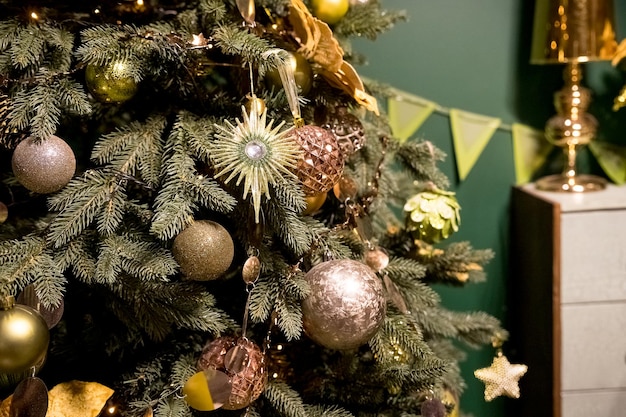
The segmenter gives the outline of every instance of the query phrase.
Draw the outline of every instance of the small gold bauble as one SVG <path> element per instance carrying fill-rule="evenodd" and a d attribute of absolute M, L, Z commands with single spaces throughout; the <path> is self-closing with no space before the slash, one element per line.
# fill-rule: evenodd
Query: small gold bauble
<path fill-rule="evenodd" d="M 125 63 L 119 62 L 115 62 L 102 66 L 91 64 L 87 65 L 85 73 L 85 78 L 88 89 L 97 100 L 107 103 L 122 103 L 132 98 L 136 93 L 138 88 L 137 83 L 130 73 Z"/>
<path fill-rule="evenodd" d="M 244 106 L 247 112 L 247 114 L 251 114 L 253 109 L 257 113 L 255 114 L 259 115 L 263 113 L 266 109 L 266 105 L 264 100 L 255 96 L 248 98 Z"/>
<path fill-rule="evenodd" d="M 197 220 L 187 227 L 175 238 L 172 249 L 174 257 L 180 266 L 183 276 L 188 279 L 201 281 L 212 280 L 222 276 L 229 268 L 234 256 L 234 243 L 228 231 L 218 223 L 207 220 Z"/>
<path fill-rule="evenodd" d="M 302 213 L 302 215 L 309 215 L 314 213 L 318 211 L 323 205 L 327 198 L 327 192 L 322 192 L 324 193 L 319 193 L 311 195 L 305 196 L 306 204 L 306 209 Z"/>
<path fill-rule="evenodd" d="M 8 216 L 8 207 L 2 202 L 0 202 L 0 224 L 4 223 L 7 220 Z"/>
<path fill-rule="evenodd" d="M 305 95 L 311 90 L 313 79 L 313 72 L 311 67 L 307 60 L 301 54 L 294 52 L 288 52 L 290 56 L 289 57 L 290 63 L 293 70 L 295 82 L 299 90 L 299 94 Z M 282 80 L 281 80 L 279 72 L 277 69 L 272 69 L 266 73 L 265 80 L 268 85 L 268 89 L 273 87 L 275 91 L 283 88 Z"/>
<path fill-rule="evenodd" d="M 56 192 L 65 186 L 74 175 L 76 167 L 76 159 L 70 146 L 59 137 L 52 135 L 46 139 L 38 141 L 32 136 L 19 143 L 15 149 L 12 158 L 12 170 L 17 180 L 26 188 L 34 192 L 44 194 Z"/>
<path fill-rule="evenodd" d="M 450 389 L 446 389 L 443 394 L 442 398 L 442 402 L 448 407 L 452 406 L 452 410 L 447 414 L 447 417 L 459 417 L 459 403 L 458 396 L 451 391 Z"/>
<path fill-rule="evenodd" d="M 345 15 L 348 11 L 350 4 L 350 0 L 312 0 L 312 10 L 314 15 L 321 20 L 331 25 L 339 22 Z"/>
<path fill-rule="evenodd" d="M 243 266 L 242 271 L 242 278 L 246 284 L 253 284 L 258 278 L 260 274 L 261 268 L 261 262 L 257 256 L 250 256 L 246 261 Z"/>
<path fill-rule="evenodd" d="M 0 380 L 12 382 L 28 375 L 32 368 L 38 369 L 42 366 L 46 356 L 49 340 L 49 331 L 46 323 L 39 313 L 30 307 L 14 303 L 13 297 L 7 297 L 0 307 L 0 375 Z"/>

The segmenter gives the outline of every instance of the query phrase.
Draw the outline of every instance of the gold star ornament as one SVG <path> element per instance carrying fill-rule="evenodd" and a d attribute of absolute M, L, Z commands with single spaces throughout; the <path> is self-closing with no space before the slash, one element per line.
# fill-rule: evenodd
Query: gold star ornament
<path fill-rule="evenodd" d="M 527 366 L 522 364 L 510 364 L 507 358 L 500 351 L 498 354 L 494 359 L 490 367 L 478 369 L 474 373 L 475 377 L 482 381 L 485 385 L 484 397 L 486 401 L 490 401 L 500 396 L 504 395 L 513 398 L 520 398 L 520 391 L 518 383 L 519 379 L 527 372 Z"/>

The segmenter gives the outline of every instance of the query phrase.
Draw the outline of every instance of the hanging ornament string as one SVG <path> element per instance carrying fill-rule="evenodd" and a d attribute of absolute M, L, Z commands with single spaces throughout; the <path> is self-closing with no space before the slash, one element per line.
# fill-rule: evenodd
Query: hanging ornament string
<path fill-rule="evenodd" d="M 287 51 L 277 48 L 273 48 L 262 54 L 263 58 L 272 61 L 278 70 L 279 74 L 294 121 L 295 127 L 302 127 L 305 123 L 301 117 L 300 108 L 298 98 L 298 88 L 295 80 L 293 68 L 291 64 L 289 55 Z"/>

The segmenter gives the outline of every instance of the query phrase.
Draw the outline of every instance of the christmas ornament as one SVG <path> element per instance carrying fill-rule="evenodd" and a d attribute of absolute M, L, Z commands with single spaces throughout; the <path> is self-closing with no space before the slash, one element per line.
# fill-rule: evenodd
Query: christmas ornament
<path fill-rule="evenodd" d="M 340 151 L 336 138 L 326 130 L 318 126 L 306 125 L 307 126 L 296 127 L 293 131 L 293 135 L 303 151 L 302 156 L 298 162 L 296 170 L 296 174 L 302 183 L 305 194 L 312 195 L 330 190 L 340 180 L 344 166 L 344 158 Z"/>
<path fill-rule="evenodd" d="M 421 408 L 421 417 L 446 417 L 447 411 L 445 406 L 439 399 L 433 398 L 429 398 L 422 402 Z"/>
<path fill-rule="evenodd" d="M 96 382 L 87 382 L 74 380 L 58 384 L 51 389 L 49 393 L 49 403 L 47 417 L 97 417 L 109 399 L 115 393 L 112 389 Z"/>
<path fill-rule="evenodd" d="M 312 0 L 311 5 L 312 5 L 313 13 L 316 17 L 325 22 L 332 25 L 337 23 L 344 17 L 348 10 L 350 5 L 349 0 Z"/>
<path fill-rule="evenodd" d="M 185 400 L 189 406 L 199 411 L 212 411 L 222 407 L 229 398 L 232 390 L 232 385 L 228 375 L 220 371 L 213 369 L 207 369 L 193 375 L 185 384 L 182 390 Z"/>
<path fill-rule="evenodd" d="M 75 173 L 76 161 L 73 151 L 67 143 L 57 136 L 52 135 L 46 139 L 39 141 L 31 136 L 19 143 L 13 152 L 12 161 L 12 169 L 16 178 L 23 186 L 31 191 L 42 194 L 52 193 L 61 189 L 69 182 Z"/>
<path fill-rule="evenodd" d="M 327 193 L 325 192 L 309 195 L 305 197 L 306 202 L 306 206 L 305 210 L 300 214 L 304 215 L 310 215 L 318 211 L 323 205 L 327 198 Z"/>
<path fill-rule="evenodd" d="M 623 86 L 618 95 L 614 99 L 612 110 L 617 111 L 623 107 L 626 106 L 626 85 L 624 86 Z"/>
<path fill-rule="evenodd" d="M 510 364 L 508 360 L 500 350 L 499 350 L 490 367 L 478 369 L 474 373 L 475 377 L 485 383 L 485 388 L 484 397 L 486 401 L 490 401 L 500 396 L 504 395 L 513 398 L 520 398 L 520 392 L 518 382 L 521 377 L 527 372 L 527 366 L 522 364 Z"/>
<path fill-rule="evenodd" d="M 338 42 L 334 37 L 332 31 L 326 23 L 314 17 L 310 12 L 302 0 L 291 0 L 288 18 L 293 30 L 293 38 L 299 45 L 298 51 L 306 58 L 319 66 L 319 74 L 330 84 L 346 93 L 358 103 L 376 114 L 379 114 L 376 98 L 365 92 L 364 86 L 355 69 L 350 64 L 343 60 L 344 53 Z"/>
<path fill-rule="evenodd" d="M 172 248 L 173 256 L 180 266 L 183 276 L 188 279 L 200 281 L 214 280 L 224 274 L 230 266 L 234 256 L 234 243 L 228 231 L 218 223 L 207 220 L 196 220 L 181 232 L 174 240 Z"/>
<path fill-rule="evenodd" d="M 4 223 L 7 220 L 8 216 L 8 207 L 2 202 L 0 202 L 0 224 Z"/>
<path fill-rule="evenodd" d="M 85 72 L 85 78 L 87 87 L 94 97 L 100 101 L 107 103 L 122 103 L 132 98 L 137 91 L 138 86 L 127 63 L 120 61 L 116 61 L 103 66 L 92 64 L 87 65 Z"/>
<path fill-rule="evenodd" d="M 305 95 L 311 90 L 313 79 L 313 72 L 311 67 L 306 58 L 296 52 L 287 51 L 288 55 L 288 64 L 293 71 L 295 82 L 301 95 Z M 271 69 L 266 73 L 265 80 L 268 87 L 277 90 L 283 87 L 283 84 L 278 69 Z"/>
<path fill-rule="evenodd" d="M 43 318 L 33 309 L 27 306 L 16 304 L 13 297 L 9 296 L 0 299 L 0 386 L 6 386 L 11 385 L 38 371 L 43 364 L 46 356 L 49 340 L 49 330 Z"/>
<path fill-rule="evenodd" d="M 267 125 L 266 120 L 267 114 L 266 110 L 259 114 L 253 111 L 249 115 L 243 107 L 243 123 L 236 118 L 236 126 L 232 125 L 229 121 L 225 120 L 226 127 L 219 125 L 215 125 L 217 131 L 215 144 L 211 152 L 211 158 L 217 171 L 216 177 L 229 176 L 223 181 L 227 183 L 237 176 L 237 186 L 243 181 L 243 199 L 250 193 L 255 212 L 255 221 L 259 223 L 261 196 L 270 197 L 269 186 L 288 178 L 294 178 L 294 174 L 289 170 L 296 167 L 299 154 L 298 146 L 288 136 L 288 130 L 280 131 L 284 122 L 272 129 L 273 119 Z"/>
<path fill-rule="evenodd" d="M 251 114 L 254 110 L 258 116 L 266 112 L 266 105 L 264 100 L 258 97 L 254 96 L 248 97 L 244 106 L 248 114 Z"/>
<path fill-rule="evenodd" d="M 357 117 L 349 113 L 346 106 L 339 106 L 335 111 L 327 115 L 327 121 L 320 126 L 330 131 L 336 138 L 343 155 L 347 158 L 362 148 L 365 144 L 366 139 L 363 125 Z"/>
<path fill-rule="evenodd" d="M 444 404 L 447 408 L 451 410 L 447 415 L 447 417 L 459 417 L 459 405 L 458 396 L 451 391 L 451 390 L 446 388 L 443 393 L 442 400 Z"/>
<path fill-rule="evenodd" d="M 24 289 L 17 298 L 17 303 L 31 307 L 39 313 L 45 321 L 49 329 L 53 328 L 61 320 L 64 310 L 64 302 L 62 298 L 58 305 L 47 307 L 42 304 L 36 293 L 34 285 L 32 284 L 24 288 Z"/>
<path fill-rule="evenodd" d="M 204 348 L 198 363 L 199 369 L 204 370 L 211 369 L 223 372 L 228 375 L 232 384 L 232 388 L 228 400 L 224 402 L 223 408 L 229 410 L 237 410 L 245 407 L 258 398 L 264 389 L 267 382 L 267 374 L 264 355 L 258 346 L 246 338 L 221 337 L 207 344 Z"/>
<path fill-rule="evenodd" d="M 455 193 L 441 190 L 434 186 L 430 186 L 426 191 L 423 191 L 410 198 L 404 205 L 404 211 L 408 213 L 407 222 L 407 228 L 414 233 L 416 237 L 428 243 L 435 243 L 447 238 L 458 230 L 460 222 L 460 206 L 455 197 Z"/>
<path fill-rule="evenodd" d="M 28 377 L 18 384 L 13 394 L 10 409 L 9 416 L 14 417 L 46 417 L 49 401 L 47 388 L 45 384 L 41 379 L 34 377 Z"/>
<path fill-rule="evenodd" d="M 254 0 L 236 0 L 237 7 L 246 23 L 252 26 L 256 25 L 255 24 L 255 5 Z"/>
<path fill-rule="evenodd" d="M 367 265 L 350 259 L 325 261 L 313 267 L 304 277 L 310 286 L 310 295 L 302 302 L 303 326 L 307 335 L 316 342 L 325 347 L 339 350 L 356 348 L 367 342 L 378 330 L 384 319 L 386 312 L 386 302 L 381 281 Z"/>

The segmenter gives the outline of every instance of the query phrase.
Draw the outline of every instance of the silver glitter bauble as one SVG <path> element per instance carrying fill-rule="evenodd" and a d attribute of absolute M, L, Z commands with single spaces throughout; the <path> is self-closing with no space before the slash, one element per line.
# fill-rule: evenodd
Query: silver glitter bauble
<path fill-rule="evenodd" d="M 226 229 L 218 223 L 207 220 L 196 220 L 179 234 L 174 240 L 172 248 L 173 256 L 180 266 L 181 271 L 185 279 L 201 281 L 214 280 L 223 275 L 229 268 L 234 256 L 234 244 L 232 238 Z"/>
<path fill-rule="evenodd" d="M 327 348 L 341 350 L 356 348 L 368 342 L 378 330 L 384 319 L 386 312 L 386 302 L 381 281 L 369 266 L 353 260 L 346 259 L 328 261 L 314 266 L 305 276 L 305 280 L 310 284 L 310 295 L 303 301 L 302 308 L 304 329 L 307 335 L 316 342 Z"/>
<path fill-rule="evenodd" d="M 46 139 L 38 141 L 32 136 L 27 138 L 18 144 L 14 151 L 12 158 L 12 169 L 16 178 L 23 186 L 31 191 L 42 194 L 52 193 L 61 189 L 69 182 L 75 173 L 76 165 L 75 156 L 70 146 L 59 137 L 52 135 Z"/>

